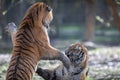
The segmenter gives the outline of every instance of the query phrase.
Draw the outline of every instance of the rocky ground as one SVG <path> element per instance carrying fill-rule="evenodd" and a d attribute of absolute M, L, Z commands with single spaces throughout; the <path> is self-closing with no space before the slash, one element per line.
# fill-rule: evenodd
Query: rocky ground
<path fill-rule="evenodd" d="M 88 79 L 86 80 L 120 80 L 120 46 L 109 47 L 107 46 L 102 46 L 102 47 L 91 49 L 93 50 L 89 50 L 89 70 Z M 5 80 L 5 75 L 8 65 L 8 63 L 10 59 L 10 55 L 8 54 L 0 54 L 0 80 Z M 45 68 L 49 68 L 53 67 L 53 66 L 51 66 L 51 64 L 53 65 L 54 63 L 54 67 L 55 67 L 56 67 L 58 62 L 54 61 L 50 62 L 52 61 L 42 61 L 39 65 Z M 39 77 L 40 76 L 35 75 L 34 76 L 34 80 L 44 80 Z"/>

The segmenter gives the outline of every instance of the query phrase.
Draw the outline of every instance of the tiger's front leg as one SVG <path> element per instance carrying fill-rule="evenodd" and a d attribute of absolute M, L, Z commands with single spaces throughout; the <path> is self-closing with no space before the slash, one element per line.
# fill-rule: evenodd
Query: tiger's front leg
<path fill-rule="evenodd" d="M 58 50 L 50 45 L 47 45 L 46 50 L 46 54 L 44 54 L 42 59 L 44 60 L 48 60 L 46 59 L 51 60 L 60 60 L 67 69 L 69 70 L 70 66 L 71 63 L 69 58 L 61 51 Z"/>

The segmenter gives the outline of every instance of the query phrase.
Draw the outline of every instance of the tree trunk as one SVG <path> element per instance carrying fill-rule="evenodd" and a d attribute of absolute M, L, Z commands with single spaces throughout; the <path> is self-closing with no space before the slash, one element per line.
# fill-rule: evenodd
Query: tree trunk
<path fill-rule="evenodd" d="M 115 24 L 119 31 L 120 33 L 120 18 L 118 14 L 117 7 L 115 0 L 106 0 L 107 3 L 111 13 L 113 17 L 113 20 Z"/>
<path fill-rule="evenodd" d="M 86 29 L 84 39 L 86 41 L 94 41 L 95 33 L 95 9 L 94 0 L 87 0 L 86 3 L 87 1 L 86 8 Z"/>
<path fill-rule="evenodd" d="M 61 7 L 64 7 L 63 0 L 58 1 L 60 0 L 55 0 L 57 1 L 53 1 L 54 11 L 55 9 L 54 13 L 58 15 L 55 15 L 54 19 L 54 23 L 56 32 L 55 38 L 59 38 L 60 36 L 60 29 L 59 31 L 60 27 L 60 26 L 62 23 L 63 13 L 62 15 L 61 11 L 63 8 Z M 59 6 L 59 10 L 58 8 Z"/>

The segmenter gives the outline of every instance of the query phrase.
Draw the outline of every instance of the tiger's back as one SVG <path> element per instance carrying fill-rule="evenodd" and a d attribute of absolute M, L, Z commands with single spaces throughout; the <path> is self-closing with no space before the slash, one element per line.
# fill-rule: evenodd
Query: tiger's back
<path fill-rule="evenodd" d="M 38 48 L 34 40 L 33 33 L 32 31 L 34 27 L 33 23 L 31 19 L 32 18 L 24 18 L 20 25 L 18 30 L 15 36 L 14 44 L 12 54 L 11 60 L 8 68 L 6 76 L 6 80 L 31 80 L 33 76 L 33 74 L 35 71 L 36 65 L 37 67 L 37 62 L 39 61 L 39 57 Z"/>
<path fill-rule="evenodd" d="M 38 50 L 37 52 L 37 46 L 35 46 L 32 42 L 31 43 L 29 39 L 29 42 L 27 38 L 29 35 L 29 38 L 31 38 L 29 33 L 31 32 L 26 30 L 28 29 L 21 28 L 23 29 L 19 29 L 16 36 L 16 42 L 14 46 L 11 60 L 9 66 L 7 73 L 7 75 L 6 80 L 31 80 L 32 77 L 34 72 L 35 72 L 35 68 L 37 64 L 38 59 L 37 54 Z"/>
<path fill-rule="evenodd" d="M 7 72 L 7 76 L 6 80 L 31 80 L 31 79 L 33 75 L 34 70 L 35 72 L 35 65 L 32 64 L 36 64 L 29 59 L 31 58 L 23 57 L 22 54 L 17 53 L 13 55 L 11 60 L 9 68 Z"/>

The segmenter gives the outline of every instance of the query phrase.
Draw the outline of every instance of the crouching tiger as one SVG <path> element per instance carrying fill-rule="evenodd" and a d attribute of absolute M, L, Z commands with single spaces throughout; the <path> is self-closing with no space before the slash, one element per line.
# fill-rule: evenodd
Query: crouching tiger
<path fill-rule="evenodd" d="M 12 36 L 13 44 L 13 48 L 11 60 L 9 64 L 9 65 L 6 76 L 6 80 L 31 80 L 35 71 L 36 68 L 39 60 L 42 59 L 51 59 L 49 60 L 57 59 L 63 62 L 64 66 L 67 68 L 69 68 L 70 64 L 70 60 L 69 59 L 65 54 L 58 50 L 52 47 L 49 42 L 49 38 L 48 36 L 47 29 L 49 26 L 49 25 L 53 18 L 52 14 L 52 10 L 49 6 L 44 3 L 40 2 L 38 2 L 34 4 L 27 10 L 26 14 L 23 19 L 19 27 L 17 32 L 14 32 L 12 33 L 13 37 Z M 10 27 L 10 24 L 9 25 Z"/>
<path fill-rule="evenodd" d="M 84 47 L 85 46 L 79 43 L 76 43 L 72 45 L 65 51 L 65 53 L 70 60 L 71 62 L 71 67 L 69 72 L 63 65 L 58 66 L 56 69 L 52 70 L 38 68 L 36 72 L 39 76 L 41 76 L 46 80 L 86 80 L 86 78 L 88 71 L 88 66 L 87 68 L 88 62 L 88 56 L 87 49 Z"/>

